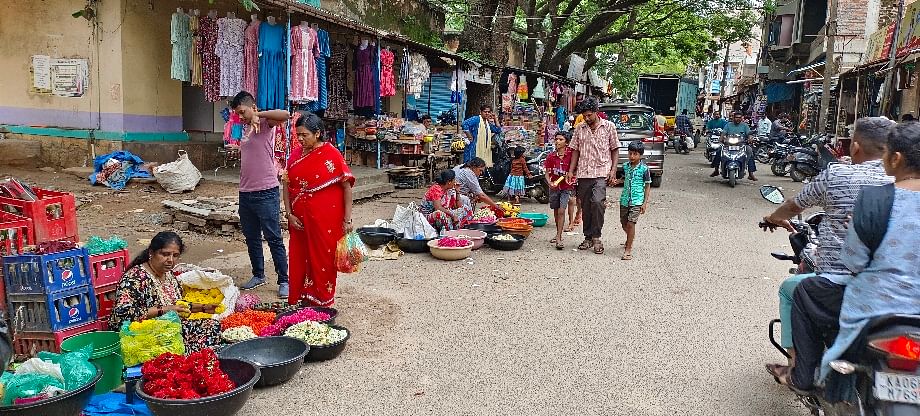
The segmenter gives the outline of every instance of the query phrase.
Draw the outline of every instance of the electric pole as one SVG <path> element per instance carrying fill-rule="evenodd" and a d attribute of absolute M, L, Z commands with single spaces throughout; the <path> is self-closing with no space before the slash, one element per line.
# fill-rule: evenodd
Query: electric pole
<path fill-rule="evenodd" d="M 817 131 L 821 131 L 828 132 L 827 120 L 830 120 L 829 107 L 830 103 L 832 78 L 836 75 L 835 42 L 837 31 L 837 16 L 838 0 L 831 0 L 830 3 L 827 23 L 825 27 L 825 68 L 823 76 L 822 92 L 820 105 L 820 109 L 816 126 Z M 836 135 L 835 128 L 830 131 Z"/>
<path fill-rule="evenodd" d="M 729 61 L 730 43 L 726 43 L 723 64 L 723 71 L 722 80 L 720 85 L 719 104 L 719 113 L 724 115 L 724 107 L 727 91 L 728 82 L 729 66 Z"/>
<path fill-rule="evenodd" d="M 894 73 L 897 56 L 897 52 L 898 40 L 900 36 L 901 23 L 904 13 L 904 0 L 899 0 L 898 13 L 896 20 L 890 47 L 889 58 L 888 71 L 883 85 L 881 105 L 881 116 L 887 116 L 890 109 L 890 100 Z M 894 119 L 897 120 L 897 115 L 894 115 Z"/>

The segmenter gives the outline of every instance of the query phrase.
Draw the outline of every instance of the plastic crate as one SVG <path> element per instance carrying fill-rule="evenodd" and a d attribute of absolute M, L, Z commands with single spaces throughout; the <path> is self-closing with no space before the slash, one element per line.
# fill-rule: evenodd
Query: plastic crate
<path fill-rule="evenodd" d="M 15 332 L 30 331 L 37 331 L 44 332 L 59 331 L 92 322 L 96 320 L 97 312 L 96 298 L 92 286 L 87 285 L 73 289 L 49 294 L 8 294 L 10 319 Z"/>
<path fill-rule="evenodd" d="M 3 268 L 7 291 L 11 294 L 48 294 L 90 284 L 89 257 L 84 249 L 74 249 L 55 253 L 40 255 L 30 255 L 8 256 L 3 258 Z"/>
<path fill-rule="evenodd" d="M 21 254 L 26 246 L 33 244 L 33 225 L 30 219 L 9 213 L 0 211 L 0 256 L 4 256 Z"/>
<path fill-rule="evenodd" d="M 125 250 L 118 251 L 104 254 L 92 255 L 89 256 L 90 271 L 94 288 L 98 288 L 104 286 L 117 283 L 124 273 L 129 262 L 129 252 Z"/>
<path fill-rule="evenodd" d="M 79 241 L 75 199 L 73 194 L 36 188 L 31 188 L 39 199 L 35 201 L 28 201 L 4 197 L 0 197 L 0 210 L 27 218 L 32 220 L 33 225 L 31 238 L 34 244 L 49 241 L 62 240 Z"/>
<path fill-rule="evenodd" d="M 114 307 L 115 302 L 115 298 L 114 298 L 117 287 L 117 283 L 116 283 L 105 286 L 97 287 L 94 288 L 97 306 L 97 320 L 104 322 L 106 327 L 108 326 L 108 319 Z"/>
<path fill-rule="evenodd" d="M 78 335 L 103 329 L 98 321 L 74 327 L 65 330 L 52 332 L 25 332 L 15 333 L 13 339 L 13 351 L 15 359 L 26 359 L 35 356 L 38 352 L 45 351 L 57 353 L 61 353 L 61 344 L 66 339 Z"/>

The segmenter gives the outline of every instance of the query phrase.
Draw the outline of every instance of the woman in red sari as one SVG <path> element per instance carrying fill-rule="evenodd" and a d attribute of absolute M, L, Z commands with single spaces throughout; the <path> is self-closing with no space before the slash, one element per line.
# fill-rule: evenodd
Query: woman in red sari
<path fill-rule="evenodd" d="M 290 293 L 288 299 L 289 304 L 303 303 L 314 306 L 331 306 L 334 302 L 337 273 L 335 262 L 336 243 L 352 228 L 352 189 L 355 179 L 338 149 L 323 140 L 324 122 L 314 113 L 304 113 L 295 121 L 296 141 L 289 160 L 285 177 L 283 198 L 290 231 L 289 259 Z"/>

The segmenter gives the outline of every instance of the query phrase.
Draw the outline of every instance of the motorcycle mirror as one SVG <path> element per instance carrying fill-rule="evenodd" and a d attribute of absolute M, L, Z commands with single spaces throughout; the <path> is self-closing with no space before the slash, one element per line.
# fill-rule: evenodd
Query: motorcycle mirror
<path fill-rule="evenodd" d="M 774 204 L 780 204 L 784 202 L 785 198 L 782 192 L 782 189 L 778 187 L 769 185 L 763 185 L 760 189 L 761 196 L 768 201 Z"/>

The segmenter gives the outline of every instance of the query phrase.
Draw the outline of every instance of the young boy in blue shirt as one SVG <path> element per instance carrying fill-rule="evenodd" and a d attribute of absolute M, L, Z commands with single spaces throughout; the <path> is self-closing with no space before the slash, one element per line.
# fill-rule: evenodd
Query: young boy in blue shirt
<path fill-rule="evenodd" d="M 628 146 L 628 162 L 624 164 L 624 176 L 616 182 L 623 185 L 623 189 L 620 200 L 620 219 L 621 225 L 627 236 L 622 260 L 631 260 L 633 243 L 635 238 L 635 231 L 639 216 L 646 213 L 650 194 L 651 176 L 648 166 L 642 162 L 645 149 L 643 143 L 639 140 L 631 142 Z"/>

